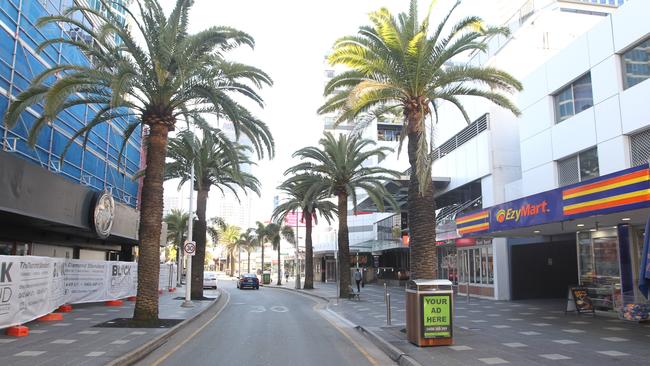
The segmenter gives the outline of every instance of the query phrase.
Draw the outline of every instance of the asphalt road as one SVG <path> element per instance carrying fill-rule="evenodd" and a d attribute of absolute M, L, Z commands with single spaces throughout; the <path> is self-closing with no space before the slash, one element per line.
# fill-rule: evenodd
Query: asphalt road
<path fill-rule="evenodd" d="M 234 282 L 221 280 L 219 284 L 228 302 L 217 317 L 198 325 L 194 332 L 177 337 L 140 362 L 141 365 L 244 365 L 248 366 L 263 365 L 267 366 L 316 365 L 352 365 L 356 366 L 373 365 L 395 365 L 360 335 L 326 311 L 323 302 L 318 302 L 306 296 L 280 289 L 262 288 L 258 290 L 237 290 Z"/>

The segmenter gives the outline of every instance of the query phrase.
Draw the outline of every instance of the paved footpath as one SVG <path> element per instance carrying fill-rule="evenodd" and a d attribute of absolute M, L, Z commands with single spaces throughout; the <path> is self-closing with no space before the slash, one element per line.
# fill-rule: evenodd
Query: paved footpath
<path fill-rule="evenodd" d="M 591 316 L 587 315 L 564 314 L 564 300 L 500 301 L 472 298 L 468 304 L 466 297 L 458 297 L 455 305 L 454 330 L 454 346 L 420 348 L 409 343 L 404 332 L 405 324 L 405 293 L 403 288 L 390 287 L 392 316 L 392 326 L 386 326 L 386 306 L 384 302 L 384 290 L 382 286 L 368 285 L 361 289 L 361 300 L 336 300 L 334 284 L 315 283 L 316 290 L 302 290 L 329 299 L 329 309 L 355 324 L 370 330 L 423 365 L 437 364 L 446 365 L 492 365 L 501 364 L 524 365 L 608 365 L 615 363 L 630 365 L 650 365 L 650 324 L 629 323 L 606 315 Z M 285 287 L 293 288 L 295 284 L 289 283 Z"/>
<path fill-rule="evenodd" d="M 169 330 L 153 328 L 100 328 L 95 325 L 117 318 L 130 318 L 133 313 L 134 302 L 125 301 L 122 307 L 109 307 L 99 303 L 73 305 L 73 312 L 63 313 L 64 320 L 53 322 L 40 322 L 36 321 L 26 324 L 29 328 L 30 336 L 18 338 L 0 335 L 0 365 L 26 366 L 49 365 L 104 365 L 146 343 Z M 186 319 L 195 315 L 210 305 L 213 301 L 194 301 L 194 308 L 180 308 L 182 301 L 173 298 L 183 296 L 182 288 L 173 293 L 164 293 L 160 298 L 159 317 L 169 319 Z M 216 297 L 218 291 L 204 290 L 205 296 Z"/>

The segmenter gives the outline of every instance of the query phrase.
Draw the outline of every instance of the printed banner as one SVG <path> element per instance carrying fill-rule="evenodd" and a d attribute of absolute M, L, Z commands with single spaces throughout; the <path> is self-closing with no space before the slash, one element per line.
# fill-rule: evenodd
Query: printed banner
<path fill-rule="evenodd" d="M 0 329 L 28 322 L 54 311 L 59 305 L 112 300 L 135 296 L 137 289 L 137 262 L 100 261 L 80 260 L 31 256 L 0 256 Z M 172 264 L 161 265 L 161 289 L 176 286 L 176 266 Z"/>

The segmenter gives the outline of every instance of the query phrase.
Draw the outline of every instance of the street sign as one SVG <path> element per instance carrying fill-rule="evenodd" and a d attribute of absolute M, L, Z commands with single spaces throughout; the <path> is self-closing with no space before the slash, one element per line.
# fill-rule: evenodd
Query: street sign
<path fill-rule="evenodd" d="M 184 244 L 184 249 L 185 253 L 191 256 L 195 255 L 196 249 L 196 243 L 192 241 L 189 241 Z"/>

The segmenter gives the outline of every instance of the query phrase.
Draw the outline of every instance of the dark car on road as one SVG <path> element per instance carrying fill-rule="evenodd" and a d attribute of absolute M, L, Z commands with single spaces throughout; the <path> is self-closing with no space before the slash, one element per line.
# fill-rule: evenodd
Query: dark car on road
<path fill-rule="evenodd" d="M 242 289 L 247 288 L 245 287 L 253 288 L 257 290 L 259 290 L 259 280 L 255 274 L 244 274 L 239 277 L 239 278 L 237 282 L 237 288 Z"/>

